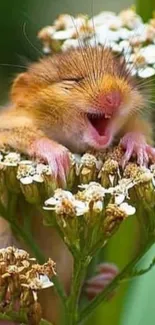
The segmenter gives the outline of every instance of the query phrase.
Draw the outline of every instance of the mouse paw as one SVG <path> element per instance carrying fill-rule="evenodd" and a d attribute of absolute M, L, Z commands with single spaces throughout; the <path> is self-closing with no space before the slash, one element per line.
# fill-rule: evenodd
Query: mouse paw
<path fill-rule="evenodd" d="M 47 138 L 40 138 L 42 139 L 35 140 L 32 145 L 29 151 L 29 155 L 44 162 L 49 164 L 50 168 L 51 168 L 52 174 L 58 183 L 59 185 L 64 187 L 66 184 L 66 178 L 68 174 L 70 166 L 70 164 L 69 151 L 63 146 Z"/>
<path fill-rule="evenodd" d="M 86 283 L 85 291 L 89 300 L 91 300 L 93 299 L 100 293 L 105 289 L 105 287 L 109 285 L 112 281 L 118 274 L 119 271 L 116 265 L 111 263 L 102 263 L 97 266 L 97 272 L 98 274 L 89 279 Z"/>
<path fill-rule="evenodd" d="M 134 133 L 128 133 L 120 140 L 120 144 L 123 148 L 125 150 L 125 154 L 124 155 L 121 163 L 122 167 L 125 167 L 126 163 L 129 161 L 132 156 L 136 156 L 137 158 L 137 163 L 141 166 L 147 166 L 150 158 L 153 161 L 155 161 L 155 148 L 154 148 L 149 145 L 147 145 L 145 138 L 142 134 L 132 132 Z"/>

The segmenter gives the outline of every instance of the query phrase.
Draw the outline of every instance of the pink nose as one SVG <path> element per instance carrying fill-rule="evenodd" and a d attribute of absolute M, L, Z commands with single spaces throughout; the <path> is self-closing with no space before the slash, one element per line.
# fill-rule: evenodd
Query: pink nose
<path fill-rule="evenodd" d="M 103 107 L 105 113 L 107 114 L 111 114 L 115 112 L 119 107 L 121 103 L 121 93 L 118 91 L 112 91 L 106 94 L 103 94 L 98 97 L 98 101 L 101 107 Z"/>

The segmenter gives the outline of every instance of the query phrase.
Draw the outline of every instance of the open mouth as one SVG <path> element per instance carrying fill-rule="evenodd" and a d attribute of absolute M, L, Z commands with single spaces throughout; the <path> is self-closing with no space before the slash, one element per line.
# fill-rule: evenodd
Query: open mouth
<path fill-rule="evenodd" d="M 88 112 L 87 117 L 92 126 L 97 132 L 99 136 L 104 136 L 106 132 L 107 127 L 109 123 L 110 116 L 105 116 L 105 114 L 93 114 L 89 113 Z"/>

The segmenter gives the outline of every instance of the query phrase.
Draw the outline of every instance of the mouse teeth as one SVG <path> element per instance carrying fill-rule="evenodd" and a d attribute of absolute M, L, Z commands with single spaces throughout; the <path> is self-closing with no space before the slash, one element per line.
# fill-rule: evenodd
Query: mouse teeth
<path fill-rule="evenodd" d="M 103 113 L 95 113 L 91 114 L 89 113 L 88 112 L 87 117 L 92 126 L 97 132 L 100 135 L 98 136 L 103 136 L 105 135 L 105 131 L 107 126 L 107 122 L 108 122 L 110 117 L 109 116 L 109 115 L 104 116 L 106 115 Z"/>
<path fill-rule="evenodd" d="M 111 117 L 111 115 L 107 114 L 105 114 L 105 119 L 110 119 Z"/>

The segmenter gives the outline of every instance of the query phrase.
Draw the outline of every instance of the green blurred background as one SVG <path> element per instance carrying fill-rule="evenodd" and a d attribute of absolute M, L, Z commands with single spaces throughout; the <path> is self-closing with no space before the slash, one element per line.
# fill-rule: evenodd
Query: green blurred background
<path fill-rule="evenodd" d="M 60 0 L 0 0 L 0 104 L 2 103 L 6 97 L 8 88 L 15 73 L 21 71 L 20 68 L 8 66 L 2 66 L 1 64 L 20 65 L 24 65 L 34 60 L 39 56 L 39 52 L 32 47 L 27 40 L 23 28 L 25 22 L 26 24 L 26 33 L 31 42 L 39 49 L 40 48 L 40 44 L 36 37 L 38 30 L 42 27 L 52 23 L 58 14 L 67 12 L 73 14 L 81 13 L 92 14 L 92 6 L 93 8 L 93 14 L 95 14 L 102 10 L 113 10 L 118 12 L 122 8 L 124 8 L 132 4 L 132 0 L 108 0 L 110 1 L 102 0 Z"/>
<path fill-rule="evenodd" d="M 98 13 L 103 10 L 107 10 L 119 12 L 122 9 L 124 9 L 133 4 L 132 0 L 77 0 L 0 0 L 0 105 L 6 102 L 8 97 L 8 91 L 15 74 L 25 69 L 21 67 L 35 60 L 40 56 L 41 46 L 36 36 L 39 29 L 52 23 L 56 16 L 62 13 L 69 13 L 74 15 L 78 13 L 85 13 L 90 15 Z M 152 271 L 140 278 L 121 285 L 115 296 L 112 300 L 101 306 L 97 310 L 88 321 L 88 325 L 155 325 L 155 270 Z M 101 260 L 105 260 L 115 262 L 121 268 L 125 265 L 136 251 L 140 243 L 138 229 L 135 218 L 133 217 L 128 219 L 111 241 L 106 250 L 101 255 Z M 155 0 L 137 0 L 141 6 L 142 1 L 144 3 L 143 10 L 144 14 L 147 12 L 148 2 L 155 3 Z M 145 259 L 146 266 L 154 254 L 155 250 L 153 247 Z M 26 22 L 26 37 L 23 27 Z M 30 41 L 34 45 L 30 46 Z M 34 50 L 33 46 L 37 47 Z"/>

